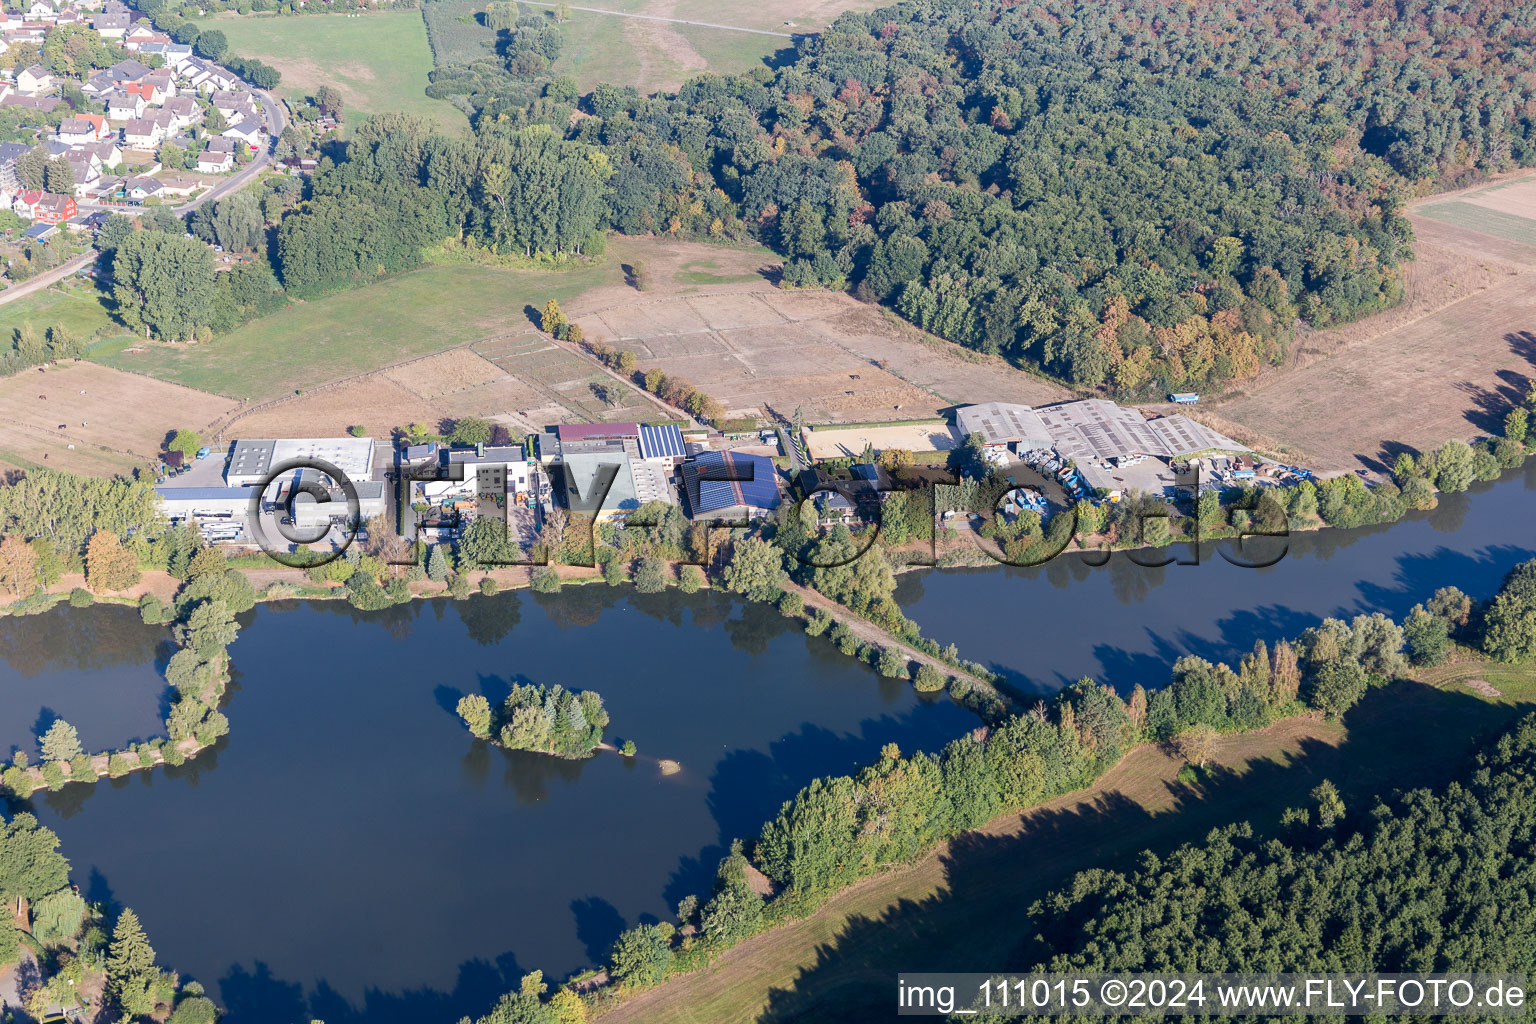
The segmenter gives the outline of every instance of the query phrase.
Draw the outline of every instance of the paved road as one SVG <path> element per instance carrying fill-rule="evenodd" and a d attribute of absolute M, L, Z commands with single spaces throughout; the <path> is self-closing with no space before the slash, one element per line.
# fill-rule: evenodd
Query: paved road
<path fill-rule="evenodd" d="M 48 287 L 64 279 L 81 268 L 95 261 L 99 254 L 95 250 L 91 250 L 29 280 L 0 291 L 0 305 L 15 301 Z"/>
<path fill-rule="evenodd" d="M 548 7 L 566 6 L 568 10 L 610 15 L 621 17 L 719 29 L 723 30 L 793 39 L 797 35 L 791 33 L 742 27 L 731 25 L 681 19 L 573 5 L 550 2 L 543 0 L 521 0 L 529 5 Z"/>
<path fill-rule="evenodd" d="M 186 215 L 208 202 L 221 198 L 254 182 L 272 161 L 272 146 L 270 145 L 238 173 L 184 205 L 175 209 L 178 215 Z M 95 261 L 99 254 L 92 250 L 28 281 L 0 291 L 0 305 L 16 301 L 65 279 L 77 270 Z M 287 125 L 283 107 L 263 90 L 253 90 L 263 103 L 272 139 L 276 139 Z M 110 210 L 124 212 L 130 208 L 80 201 L 77 205 L 80 210 Z"/>
<path fill-rule="evenodd" d="M 248 165 L 223 182 L 186 203 L 172 209 L 179 215 L 186 215 L 209 202 L 218 200 L 248 185 L 257 179 L 272 162 L 272 147 L 270 143 L 267 148 L 256 155 Z M 266 116 L 271 139 L 275 141 L 287 125 L 283 107 L 264 91 L 253 89 L 263 106 Z M 81 201 L 77 204 L 81 210 L 105 210 L 121 212 L 139 209 L 125 206 Z"/>

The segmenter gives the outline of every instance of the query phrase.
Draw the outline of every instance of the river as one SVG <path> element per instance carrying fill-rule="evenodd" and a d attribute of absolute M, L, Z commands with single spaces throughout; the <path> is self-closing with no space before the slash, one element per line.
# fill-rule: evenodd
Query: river
<path fill-rule="evenodd" d="M 554 594 L 425 601 L 366 615 L 335 602 L 259 606 L 232 650 L 231 735 L 189 765 L 45 795 L 34 801 L 41 821 L 57 831 L 89 898 L 117 900 L 138 910 L 163 962 L 197 978 L 228 1008 L 230 1024 L 452 1021 L 485 1010 L 525 971 L 540 967 L 554 977 L 599 960 L 622 927 L 664 916 L 682 895 L 705 892 L 725 842 L 751 833 L 809 778 L 871 762 L 884 742 L 934 749 L 975 722 L 947 700 L 922 699 L 793 628 L 773 610 L 706 594 L 647 596 L 600 586 Z M 1165 681 L 1169 663 L 1186 652 L 1233 659 L 1259 638 L 1289 637 L 1326 615 L 1380 610 L 1399 615 L 1443 583 L 1486 597 L 1513 564 L 1536 555 L 1536 459 L 1532 466 L 1387 528 L 1296 535 L 1274 567 L 1244 570 L 1206 549 L 1200 564 L 1145 568 L 1119 553 L 1098 569 L 1071 555 L 1039 568 L 925 571 L 903 574 L 897 596 L 929 635 L 1005 672 L 1020 689 L 1050 690 L 1086 674 L 1126 687 Z M 96 750 L 158 733 L 166 694 L 158 673 L 171 650 L 165 630 L 141 626 L 133 609 L 98 606 L 0 622 L 0 742 L 34 751 L 36 732 L 59 714 Z M 582 763 L 501 751 L 472 740 L 451 710 L 463 692 L 500 697 L 515 679 L 600 690 L 613 717 L 609 738 L 636 740 L 640 757 L 604 754 Z M 655 758 L 679 759 L 683 773 L 662 777 Z"/>

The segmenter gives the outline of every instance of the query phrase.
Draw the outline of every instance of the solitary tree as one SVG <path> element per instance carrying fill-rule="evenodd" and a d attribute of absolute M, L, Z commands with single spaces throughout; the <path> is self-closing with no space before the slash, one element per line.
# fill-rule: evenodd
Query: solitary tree
<path fill-rule="evenodd" d="M 196 431 L 185 429 L 178 429 L 166 447 L 168 451 L 182 453 L 187 460 L 193 459 L 197 451 L 202 447 L 200 435 Z"/>
<path fill-rule="evenodd" d="M 37 557 L 34 550 L 20 534 L 7 534 L 0 541 L 0 588 L 18 597 L 24 597 L 33 593 L 38 585 Z"/>
<path fill-rule="evenodd" d="M 82 753 L 77 731 L 73 726 L 63 719 L 55 719 L 41 739 L 41 749 L 44 759 L 48 761 L 68 761 Z"/>
<path fill-rule="evenodd" d="M 91 538 L 87 546 L 86 557 L 86 574 L 88 586 L 95 592 L 126 590 L 136 583 L 140 575 L 136 557 L 122 546 L 117 535 L 108 531 L 97 531 Z"/>
<path fill-rule="evenodd" d="M 317 106 L 323 114 L 332 117 L 339 118 L 343 110 L 343 98 L 340 91 L 329 85 L 323 85 L 317 89 L 314 98 Z"/>
<path fill-rule="evenodd" d="M 547 302 L 542 311 L 541 318 L 541 327 L 545 333 L 554 334 L 559 326 L 568 322 L 566 317 L 558 301 L 552 298 Z"/>

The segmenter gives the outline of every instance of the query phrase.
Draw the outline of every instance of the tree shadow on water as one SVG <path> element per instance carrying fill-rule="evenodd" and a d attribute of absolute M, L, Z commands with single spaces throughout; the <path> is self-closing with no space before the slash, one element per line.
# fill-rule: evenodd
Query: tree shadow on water
<path fill-rule="evenodd" d="M 331 1024 L 424 1024 L 428 1022 L 447 1022 L 488 1012 L 501 995 L 515 988 L 524 972 L 511 954 L 503 954 L 493 963 L 478 959 L 462 963 L 453 989 L 445 992 L 424 988 L 389 993 L 373 988 L 364 993 L 361 1008 L 322 979 L 307 996 L 301 983 L 276 978 L 267 964 L 257 961 L 252 972 L 237 964 L 216 985 L 218 996 L 226 1011 L 220 1019 L 227 1024 L 304 1024 L 319 1019 Z"/>
<path fill-rule="evenodd" d="M 1408 788 L 1441 786 L 1463 773 L 1484 743 L 1531 707 L 1498 705 L 1414 683 L 1401 683 L 1375 690 L 1346 716 L 1343 742 L 1329 742 L 1327 727 L 1314 727 L 1299 743 L 1281 744 L 1252 736 L 1235 740 L 1261 756 L 1236 768 L 1211 770 L 1197 787 L 1172 781 L 1174 762 L 1162 753 L 1145 751 L 1118 767 L 1090 799 L 1067 798 L 1028 814 L 1019 830 L 1008 834 L 970 833 L 957 838 L 939 856 L 940 881 L 930 896 L 896 901 L 874 915 L 854 914 L 841 925 L 834 939 L 817 947 L 813 964 L 800 969 L 790 986 L 772 989 L 758 1024 L 885 1019 L 895 1016 L 894 985 L 898 972 L 958 972 L 1027 970 L 1049 954 L 1038 946 L 1029 910 L 1032 902 L 1068 884 L 1076 872 L 1092 868 L 1132 870 L 1145 849 L 1162 855 L 1183 843 L 1200 841 L 1212 827 L 1248 820 L 1260 836 L 1276 836 L 1284 808 L 1309 805 L 1309 792 L 1325 777 L 1337 785 L 1352 818 L 1367 816 L 1377 796 Z M 1277 732 L 1306 727 L 1293 721 L 1277 726 Z"/>

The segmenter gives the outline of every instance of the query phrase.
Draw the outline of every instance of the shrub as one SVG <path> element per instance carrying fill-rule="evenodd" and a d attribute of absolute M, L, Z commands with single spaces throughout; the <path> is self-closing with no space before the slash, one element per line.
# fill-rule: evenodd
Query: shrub
<path fill-rule="evenodd" d="M 479 583 L 479 590 L 482 595 L 489 596 L 493 596 L 498 592 L 499 588 L 495 580 L 488 576 L 484 576 Z"/>
<path fill-rule="evenodd" d="M 0 772 L 0 784 L 7 791 L 19 799 L 25 800 L 32 794 L 34 786 L 32 778 L 26 771 L 19 767 L 11 766 Z"/>
<path fill-rule="evenodd" d="M 561 580 L 557 570 L 552 566 L 544 566 L 535 570 L 532 577 L 532 588 L 536 591 L 542 593 L 555 593 L 561 589 Z"/>
<path fill-rule="evenodd" d="M 635 755 L 636 751 L 636 745 L 634 741 L 626 739 L 620 746 L 620 753 L 627 757 L 631 757 Z"/>
<path fill-rule="evenodd" d="M 935 692 L 943 690 L 945 686 L 945 676 L 931 665 L 925 663 L 919 666 L 914 681 L 914 689 L 920 692 Z"/>
<path fill-rule="evenodd" d="M 84 608 L 93 605 L 94 601 L 93 595 L 88 591 L 82 588 L 75 588 L 70 592 L 68 600 L 71 607 L 78 608 Z"/>
<path fill-rule="evenodd" d="M 876 667 L 880 674 L 887 678 L 905 679 L 910 677 L 910 671 L 907 658 L 894 648 L 885 648 L 879 654 Z"/>
<path fill-rule="evenodd" d="M 680 568 L 680 588 L 683 593 L 691 594 L 703 589 L 707 581 L 702 568 L 695 565 L 685 565 Z"/>
<path fill-rule="evenodd" d="M 74 782 L 84 782 L 91 783 L 96 781 L 97 777 L 90 755 L 82 753 L 70 760 L 70 780 Z"/>
<path fill-rule="evenodd" d="M 61 762 L 55 761 L 44 762 L 42 769 L 43 778 L 49 789 L 57 791 L 65 783 L 66 779 Z"/>
<path fill-rule="evenodd" d="M 124 752 L 117 752 L 110 756 L 108 766 L 108 773 L 111 778 L 119 778 L 127 774 L 137 766 L 137 759 Z"/>
<path fill-rule="evenodd" d="M 807 635 L 818 636 L 824 633 L 832 626 L 834 621 L 830 613 L 826 609 L 818 608 L 811 613 L 806 625 Z"/>
<path fill-rule="evenodd" d="M 787 617 L 796 617 L 803 613 L 805 605 L 803 596 L 795 591 L 786 591 L 779 600 L 779 611 Z"/>

